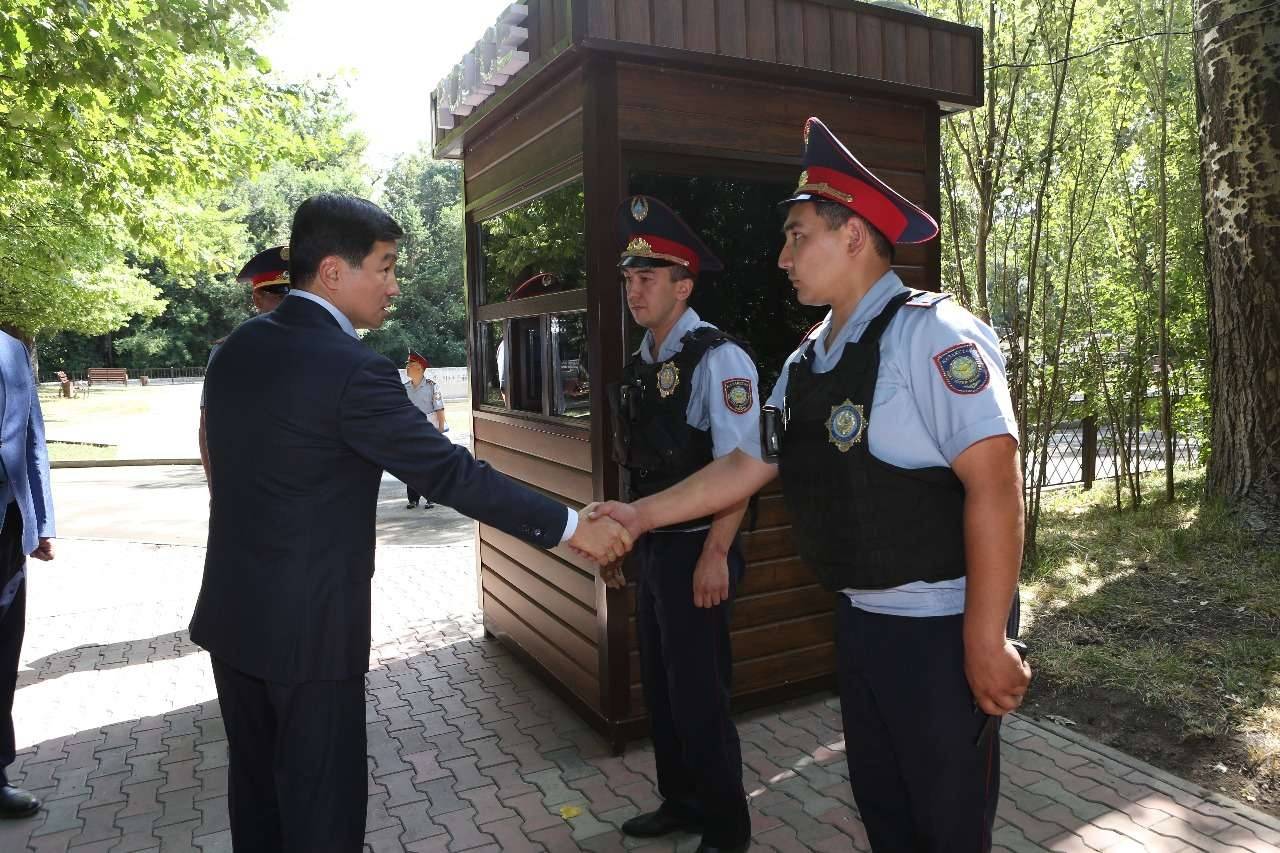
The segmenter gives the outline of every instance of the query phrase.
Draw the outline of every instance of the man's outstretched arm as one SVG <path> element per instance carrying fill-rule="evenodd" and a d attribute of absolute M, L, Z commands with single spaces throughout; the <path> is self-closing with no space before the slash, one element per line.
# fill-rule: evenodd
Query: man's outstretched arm
<path fill-rule="evenodd" d="M 776 476 L 777 466 L 754 458 L 739 449 L 717 459 L 676 485 L 630 504 L 612 501 L 595 506 L 590 516 L 594 518 L 607 515 L 621 522 L 634 539 L 652 529 L 718 513 L 747 499 Z"/>

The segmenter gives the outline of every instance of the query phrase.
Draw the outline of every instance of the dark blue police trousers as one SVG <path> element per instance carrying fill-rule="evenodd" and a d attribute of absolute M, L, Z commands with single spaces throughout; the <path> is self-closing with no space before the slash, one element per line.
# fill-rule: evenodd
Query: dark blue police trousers
<path fill-rule="evenodd" d="M 713 608 L 697 608 L 693 602 L 693 575 L 707 532 L 653 532 L 642 537 L 634 550 L 639 572 L 637 616 L 644 695 L 649 712 L 659 791 L 664 801 L 663 808 L 689 818 L 700 818 L 704 825 L 703 844 L 728 848 L 748 841 L 752 830 L 743 786 L 740 740 L 729 713 L 732 660 L 729 632 L 732 598 L 743 573 L 744 561 L 736 541 L 729 552 L 730 599 Z"/>
<path fill-rule="evenodd" d="M 964 671 L 963 615 L 918 618 L 875 614 L 857 609 L 841 594 L 838 606 L 837 633 L 841 706 L 852 791 L 874 851 L 925 853 L 975 853 L 990 850 L 992 828 L 999 797 L 999 728 L 979 744 L 978 740 L 987 716 L 975 707 Z"/>

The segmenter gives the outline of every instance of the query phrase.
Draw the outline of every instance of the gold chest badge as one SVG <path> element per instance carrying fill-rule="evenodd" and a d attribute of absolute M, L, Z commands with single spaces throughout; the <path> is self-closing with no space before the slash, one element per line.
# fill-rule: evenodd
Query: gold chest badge
<path fill-rule="evenodd" d="M 865 426 L 865 417 L 862 405 L 853 403 L 847 399 L 842 403 L 832 407 L 830 415 L 826 423 L 829 434 L 829 441 L 836 446 L 841 453 L 847 452 L 853 445 L 861 442 Z"/>
<path fill-rule="evenodd" d="M 659 368 L 657 375 L 657 384 L 659 393 L 662 398 L 669 397 L 679 385 L 679 370 L 673 361 L 668 361 Z"/>

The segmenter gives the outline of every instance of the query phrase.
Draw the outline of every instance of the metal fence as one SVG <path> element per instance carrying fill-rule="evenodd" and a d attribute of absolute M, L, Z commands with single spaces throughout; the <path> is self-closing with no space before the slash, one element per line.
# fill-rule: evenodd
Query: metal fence
<path fill-rule="evenodd" d="M 1121 471 L 1121 447 L 1127 439 L 1134 468 L 1140 472 L 1163 470 L 1164 463 L 1164 436 L 1160 430 L 1144 426 L 1128 436 L 1117 435 L 1109 424 L 1100 426 L 1096 415 L 1086 415 L 1077 419 L 1062 422 L 1048 435 L 1044 485 L 1052 486 L 1081 483 L 1088 489 L 1095 479 L 1113 477 Z M 1198 465 L 1201 457 L 1201 442 L 1193 435 L 1175 434 L 1173 441 L 1175 464 Z M 1078 411 L 1083 408 L 1084 399 L 1075 399 L 1071 404 Z"/>
<path fill-rule="evenodd" d="M 205 371 L 205 367 L 158 367 L 138 368 L 126 367 L 129 383 L 148 384 L 156 383 L 170 384 L 194 383 L 203 381 Z M 80 371 L 62 371 L 68 379 L 78 383 L 88 381 L 88 370 Z M 42 383 L 58 383 L 60 379 L 56 372 L 41 372 L 39 376 Z M 101 382 L 105 386 L 115 385 L 119 388 L 120 382 Z"/>

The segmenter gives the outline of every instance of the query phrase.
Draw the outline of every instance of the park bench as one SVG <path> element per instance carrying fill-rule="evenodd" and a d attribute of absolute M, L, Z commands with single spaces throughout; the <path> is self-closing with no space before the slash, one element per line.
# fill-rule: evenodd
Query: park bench
<path fill-rule="evenodd" d="M 88 368 L 87 375 L 89 385 L 92 386 L 94 382 L 114 382 L 118 381 L 127 386 L 128 380 L 127 370 L 124 368 Z"/>

